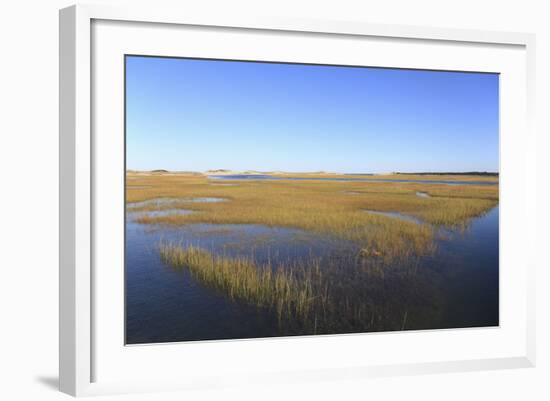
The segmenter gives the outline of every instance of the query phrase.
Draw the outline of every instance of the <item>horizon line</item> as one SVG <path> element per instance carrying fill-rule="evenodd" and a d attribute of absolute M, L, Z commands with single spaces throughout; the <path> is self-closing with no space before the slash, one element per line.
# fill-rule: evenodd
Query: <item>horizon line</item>
<path fill-rule="evenodd" d="M 374 175 L 397 174 L 427 174 L 449 175 L 456 174 L 486 174 L 499 175 L 500 171 L 480 170 L 452 171 L 397 171 L 375 172 L 348 172 L 326 171 L 322 170 L 300 171 L 270 170 L 261 170 L 247 169 L 243 170 L 223 169 L 193 170 L 177 170 L 160 168 L 150 169 L 144 169 L 126 168 L 126 171 L 147 172 L 171 172 L 175 173 L 179 172 L 196 173 L 200 173 L 202 174 L 216 172 L 223 172 L 244 173 L 248 172 L 268 174 L 273 173 L 310 174 L 334 174 L 357 175 Z"/>

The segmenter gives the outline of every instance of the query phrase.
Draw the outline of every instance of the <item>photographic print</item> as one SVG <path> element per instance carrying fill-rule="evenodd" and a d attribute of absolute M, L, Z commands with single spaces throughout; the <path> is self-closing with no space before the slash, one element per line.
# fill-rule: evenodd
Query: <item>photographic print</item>
<path fill-rule="evenodd" d="M 125 269 L 126 345 L 188 341 L 486 327 L 499 325 L 499 74 L 369 67 L 126 55 L 125 62 Z"/>

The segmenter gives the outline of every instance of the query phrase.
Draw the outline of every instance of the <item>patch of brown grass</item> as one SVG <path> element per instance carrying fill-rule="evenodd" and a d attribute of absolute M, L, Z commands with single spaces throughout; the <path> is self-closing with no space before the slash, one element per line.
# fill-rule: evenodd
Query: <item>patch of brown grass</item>
<path fill-rule="evenodd" d="M 126 191 L 129 210 L 142 211 L 170 208 L 182 208 L 201 212 L 184 215 L 142 216 L 137 221 L 144 224 L 168 224 L 177 225 L 197 223 L 226 224 L 257 224 L 290 227 L 334 236 L 359 243 L 361 247 L 384 258 L 390 258 L 426 254 L 433 250 L 433 226 L 464 227 L 472 218 L 482 215 L 498 203 L 498 185 L 490 186 L 459 185 L 453 186 L 433 184 L 370 182 L 344 182 L 309 180 L 223 181 L 234 185 L 220 186 L 203 176 L 180 174 L 166 175 L 132 176 L 132 185 L 145 187 Z M 388 212 L 397 212 L 414 216 L 429 224 L 419 224 L 390 217 L 369 214 L 365 210 Z M 157 198 L 174 198 L 176 202 L 164 205 L 143 205 L 136 207 L 132 203 Z M 213 197 L 226 198 L 228 202 L 212 203 L 201 203 L 185 202 L 185 198 Z M 426 192 L 431 198 L 418 197 L 415 192 Z"/>

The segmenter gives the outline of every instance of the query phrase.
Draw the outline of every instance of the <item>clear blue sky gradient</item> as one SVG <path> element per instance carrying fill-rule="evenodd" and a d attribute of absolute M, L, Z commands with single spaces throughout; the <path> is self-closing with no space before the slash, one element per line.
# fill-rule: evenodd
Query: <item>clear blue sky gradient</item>
<path fill-rule="evenodd" d="M 141 170 L 159 169 L 204 171 L 209 169 L 307 171 L 359 172 L 476 171 L 499 171 L 499 154 L 498 75 L 491 74 L 265 63 L 127 56 L 126 63 L 127 168 Z"/>

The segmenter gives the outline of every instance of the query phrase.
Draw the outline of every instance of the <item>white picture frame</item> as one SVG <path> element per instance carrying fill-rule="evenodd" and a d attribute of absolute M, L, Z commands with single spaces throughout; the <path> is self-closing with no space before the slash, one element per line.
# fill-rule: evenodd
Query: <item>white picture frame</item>
<path fill-rule="evenodd" d="M 60 328 L 60 390 L 74 396 L 139 391 L 198 388 L 231 385 L 253 381 L 259 383 L 304 380 L 319 380 L 376 376 L 527 367 L 535 365 L 535 296 L 534 273 L 536 262 L 528 248 L 534 246 L 535 208 L 535 135 L 532 125 L 534 105 L 534 59 L 535 37 L 529 34 L 368 24 L 364 22 L 300 20 L 288 18 L 243 18 L 238 15 L 187 15 L 184 9 L 168 10 L 149 8 L 113 8 L 106 6 L 79 5 L 60 10 Z M 105 279 L 99 278 L 94 271 L 97 256 L 94 252 L 94 239 L 98 229 L 95 199 L 98 153 L 106 148 L 93 140 L 94 112 L 92 79 L 95 68 L 101 68 L 93 57 L 105 41 L 93 41 L 94 24 L 99 21 L 153 24 L 168 29 L 180 27 L 202 27 L 217 30 L 214 34 L 223 40 L 224 28 L 239 31 L 294 35 L 321 35 L 328 38 L 378 38 L 467 47 L 515 48 L 520 67 L 516 72 L 509 70 L 515 84 L 525 96 L 519 96 L 520 111 L 509 108 L 502 109 L 516 116 L 509 121 L 516 128 L 509 131 L 505 121 L 503 130 L 509 132 L 505 146 L 501 150 L 501 193 L 516 193 L 502 213 L 521 210 L 521 214 L 502 227 L 518 227 L 517 233 L 510 232 L 506 244 L 513 240 L 512 235 L 522 235 L 522 242 L 514 252 L 524 254 L 518 267 L 524 276 L 510 284 L 522 300 L 517 315 L 521 321 L 513 329 L 516 348 L 506 353 L 507 339 L 494 352 L 480 353 L 440 360 L 417 360 L 413 354 L 404 363 L 381 357 L 375 362 L 361 362 L 360 352 L 355 360 L 342 360 L 332 367 L 329 355 L 325 364 L 285 369 L 282 365 L 274 372 L 255 367 L 241 370 L 249 374 L 241 376 L 224 375 L 223 370 L 209 375 L 200 369 L 189 372 L 185 378 L 169 377 L 162 379 L 152 377 L 148 380 L 110 374 L 108 378 L 99 380 L 97 358 L 107 361 L 103 339 L 97 345 L 98 332 L 113 321 L 102 317 L 94 303 L 94 292 Z M 249 340 L 237 342 L 249 352 L 284 352 L 285 347 L 306 349 L 313 354 L 320 347 L 342 347 L 346 341 L 359 345 L 367 336 L 331 336 L 329 343 L 305 342 L 301 339 Z M 215 352 L 238 352 L 237 346 L 206 341 L 197 348 L 185 348 L 189 355 L 211 355 Z M 160 345 L 146 348 L 148 361 L 160 362 L 175 349 Z M 449 333 L 418 333 L 410 333 L 409 341 L 418 341 L 419 336 L 428 336 L 434 344 Z M 486 334 L 481 331 L 462 331 L 458 335 L 472 338 L 464 343 Z M 383 345 L 385 337 L 396 338 L 393 333 L 368 337 Z M 115 47 L 129 39 L 120 34 L 113 42 L 112 50 L 120 51 Z M 138 351 L 131 351 L 134 363 L 142 357 Z M 155 35 L 151 35 L 149 51 L 154 51 Z M 494 329 L 483 341 L 492 341 Z M 444 61 L 433 69 L 445 69 Z M 522 191 L 513 191 L 522 182 Z M 168 34 L 160 28 L 159 35 Z M 107 360 L 114 364 L 121 360 Z"/>

